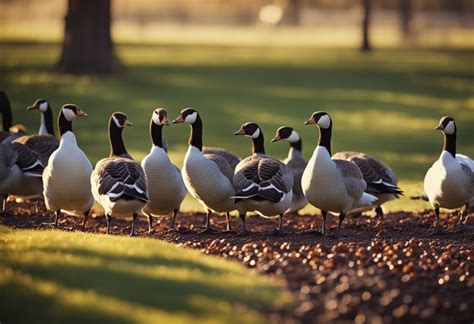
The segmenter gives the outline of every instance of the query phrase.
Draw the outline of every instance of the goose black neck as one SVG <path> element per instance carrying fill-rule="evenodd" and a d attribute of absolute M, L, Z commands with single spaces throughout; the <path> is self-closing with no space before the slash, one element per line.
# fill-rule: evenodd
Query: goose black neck
<path fill-rule="evenodd" d="M 0 92 L 0 102 L 1 108 L 0 110 L 2 114 L 2 123 L 3 131 L 8 132 L 9 132 L 9 130 L 12 125 L 12 113 L 10 103 L 7 96 L 2 92 Z"/>
<path fill-rule="evenodd" d="M 452 134 L 448 134 L 444 133 L 444 145 L 443 149 L 448 152 L 455 158 L 456 152 L 456 129 L 455 132 Z"/>
<path fill-rule="evenodd" d="M 253 138 L 252 141 L 252 150 L 253 154 L 265 154 L 264 141 L 264 137 L 262 132 L 260 130 L 260 132 L 257 138 Z"/>
<path fill-rule="evenodd" d="M 191 132 L 189 140 L 189 145 L 191 145 L 197 148 L 201 151 L 202 151 L 202 121 L 199 115 L 197 115 L 197 117 L 195 121 L 191 126 Z"/>
<path fill-rule="evenodd" d="M 128 155 L 123 141 L 122 134 L 123 128 L 117 126 L 112 118 L 110 118 L 109 123 L 109 138 L 111 150 L 110 152 L 110 156 L 119 156 Z"/>
<path fill-rule="evenodd" d="M 72 121 L 68 121 L 65 117 L 62 111 L 60 112 L 58 119 L 58 125 L 60 136 L 64 135 L 67 131 L 73 132 L 72 127 Z"/>
<path fill-rule="evenodd" d="M 42 112 L 42 113 L 44 117 L 45 126 L 48 134 L 53 136 L 55 135 L 54 131 L 53 122 L 53 115 L 52 110 L 48 105 L 48 109 L 44 112 Z"/>
<path fill-rule="evenodd" d="M 329 153 L 330 156 L 331 154 L 331 142 L 332 126 L 328 127 L 330 128 L 324 129 L 325 128 L 320 128 L 319 135 L 318 145 L 321 146 L 325 147 Z"/>
<path fill-rule="evenodd" d="M 302 140 L 300 139 L 296 142 L 290 143 L 290 146 L 295 150 L 302 152 Z"/>
<path fill-rule="evenodd" d="M 158 125 L 153 122 L 153 119 L 150 124 L 150 132 L 152 141 L 154 145 L 159 147 L 162 148 L 163 148 L 162 132 L 163 126 L 164 125 Z"/>

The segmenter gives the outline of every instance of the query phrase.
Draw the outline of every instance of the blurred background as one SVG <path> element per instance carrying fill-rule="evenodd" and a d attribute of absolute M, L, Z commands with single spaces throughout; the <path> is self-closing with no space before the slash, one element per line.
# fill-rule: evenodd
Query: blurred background
<path fill-rule="evenodd" d="M 250 142 L 231 135 L 242 123 L 251 120 L 259 123 L 265 131 L 268 153 L 283 160 L 289 148 L 283 143 L 269 143 L 277 127 L 287 125 L 295 127 L 303 137 L 305 157 L 309 157 L 316 144 L 317 129 L 302 125 L 314 110 L 327 110 L 334 119 L 333 151 L 348 150 L 362 151 L 374 155 L 396 171 L 407 196 L 421 193 L 424 173 L 441 152 L 442 135 L 432 130 L 442 115 L 452 115 L 458 123 L 458 151 L 474 157 L 474 2 L 470 0 L 274 0 L 136 0 L 0 0 L 0 87 L 9 94 L 14 112 L 14 122 L 25 124 L 34 133 L 39 127 L 39 116 L 24 109 L 37 98 L 46 98 L 56 110 L 67 101 L 76 103 L 89 113 L 88 119 L 77 121 L 76 132 L 80 144 L 94 163 L 108 154 L 106 127 L 111 111 L 126 112 L 137 127 L 126 131 L 125 140 L 129 150 L 136 159 L 141 159 L 149 151 L 150 144 L 147 130 L 152 110 L 160 105 L 168 108 L 170 117 L 175 118 L 183 107 L 192 106 L 199 110 L 204 120 L 204 145 L 225 147 L 244 157 L 250 153 Z M 187 147 L 188 127 L 173 126 L 164 130 L 172 158 L 180 167 Z M 402 199 L 387 205 L 390 210 L 427 208 L 425 203 Z M 187 199 L 185 209 L 200 209 L 192 199 Z"/>

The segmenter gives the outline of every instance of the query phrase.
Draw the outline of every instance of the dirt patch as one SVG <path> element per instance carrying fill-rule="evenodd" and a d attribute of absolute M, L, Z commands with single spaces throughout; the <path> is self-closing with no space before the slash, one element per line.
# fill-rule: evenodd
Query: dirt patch
<path fill-rule="evenodd" d="M 136 234 L 164 240 L 188 247 L 198 249 L 204 253 L 237 260 L 261 273 L 277 275 L 285 279 L 298 302 L 296 307 L 291 313 L 281 314 L 282 318 L 306 322 L 333 322 L 382 323 L 412 321 L 471 323 L 474 317 L 474 263 L 474 224 L 472 220 L 462 229 L 457 227 L 458 216 L 454 214 L 443 214 L 442 223 L 449 233 L 441 236 L 429 236 L 434 220 L 433 212 L 418 213 L 389 213 L 382 222 L 368 217 L 347 217 L 344 223 L 341 240 L 337 241 L 308 231 L 321 228 L 321 216 L 303 215 L 290 215 L 286 217 L 284 225 L 289 234 L 281 237 L 268 235 L 277 225 L 277 220 L 252 217 L 248 218 L 247 227 L 251 232 L 247 237 L 236 234 L 241 228 L 240 218 L 232 217 L 232 231 L 213 234 L 197 234 L 204 226 L 204 215 L 187 213 L 179 215 L 177 219 L 178 231 L 168 231 L 169 217 L 155 218 L 154 232 L 149 235 L 146 218 L 140 218 Z M 41 201 L 36 212 L 35 202 L 12 203 L 10 207 L 14 215 L 1 218 L 1 223 L 16 228 L 49 228 L 42 223 L 52 221 L 52 214 L 46 212 Z M 104 216 L 92 214 L 84 231 L 105 234 L 106 224 Z M 59 223 L 59 229 L 72 231 L 81 230 L 82 217 L 63 216 Z M 130 220 L 113 219 L 113 235 L 128 235 L 130 228 Z M 225 227 L 225 216 L 212 216 L 212 226 L 223 231 Z M 330 217 L 331 230 L 335 230 L 337 217 Z"/>

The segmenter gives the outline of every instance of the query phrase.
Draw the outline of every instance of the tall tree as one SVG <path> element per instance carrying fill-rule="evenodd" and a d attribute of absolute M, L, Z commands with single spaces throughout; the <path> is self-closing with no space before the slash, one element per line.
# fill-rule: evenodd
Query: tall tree
<path fill-rule="evenodd" d="M 288 0 L 286 9 L 285 20 L 287 24 L 296 26 L 300 25 L 300 18 L 302 6 L 301 0 Z"/>
<path fill-rule="evenodd" d="M 413 0 L 400 0 L 400 5 L 399 9 L 400 17 L 400 23 L 401 33 L 404 41 L 411 41 L 411 23 L 413 14 L 412 1 Z"/>
<path fill-rule="evenodd" d="M 371 10 L 371 0 L 363 0 L 363 10 L 362 31 L 362 45 L 361 50 L 364 51 L 369 51 L 372 49 L 370 44 L 369 35 L 370 22 Z"/>
<path fill-rule="evenodd" d="M 62 48 L 62 53 L 58 65 L 59 69 L 66 72 L 77 73 L 108 73 L 113 72 L 116 65 L 114 61 L 113 48 L 110 29 L 111 21 L 111 0 L 68 0 L 68 11 L 65 18 L 65 33 Z"/>

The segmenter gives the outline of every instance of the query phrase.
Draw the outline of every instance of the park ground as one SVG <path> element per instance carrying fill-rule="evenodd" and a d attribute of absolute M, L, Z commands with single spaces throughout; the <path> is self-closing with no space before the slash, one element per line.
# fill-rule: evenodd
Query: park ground
<path fill-rule="evenodd" d="M 125 141 L 130 153 L 138 160 L 146 155 L 150 147 L 148 124 L 153 108 L 165 106 L 173 119 L 183 107 L 194 106 L 204 118 L 204 145 L 224 147 L 245 158 L 250 152 L 249 140 L 232 136 L 244 121 L 259 122 L 265 133 L 268 154 L 284 159 L 287 151 L 285 143 L 269 143 L 276 128 L 282 125 L 294 126 L 303 138 L 305 156 L 309 157 L 316 143 L 317 129 L 302 124 L 316 110 L 328 111 L 334 120 L 333 151 L 348 150 L 364 151 L 380 159 L 397 173 L 406 197 L 387 204 L 386 210 L 391 212 L 383 223 L 369 218 L 348 218 L 346 234 L 339 243 L 302 232 L 320 225 L 318 211 L 308 206 L 300 217 L 290 216 L 286 224 L 291 233 L 281 239 L 258 234 L 241 239 L 230 233 L 205 238 L 194 233 L 202 221 L 201 208 L 189 196 L 185 201 L 179 232 L 167 232 L 163 220 L 151 237 L 132 239 L 121 236 L 99 236 L 105 229 L 100 209 L 90 222 L 86 234 L 47 230 L 41 223 L 51 217 L 42 208 L 37 214 L 33 206 L 11 203 L 15 217 L 2 220 L 0 262 L 1 308 L 7 322 L 44 316 L 59 323 L 69 319 L 143 322 L 150 318 L 187 322 L 197 319 L 214 322 L 245 319 L 255 322 L 286 318 L 308 320 L 317 316 L 322 321 L 357 318 L 387 319 L 472 319 L 473 304 L 468 304 L 472 285 L 472 229 L 457 229 L 454 214 L 442 214 L 450 234 L 444 237 L 427 237 L 433 218 L 425 202 L 413 201 L 408 197 L 422 193 L 423 174 L 440 153 L 442 136 L 433 130 L 442 115 L 453 115 L 458 124 L 458 151 L 474 157 L 474 90 L 473 49 L 380 49 L 368 54 L 346 48 L 289 47 L 281 43 L 243 46 L 167 42 L 163 45 L 119 43 L 115 51 L 123 66 L 123 74 L 109 76 L 65 75 L 53 70 L 60 51 L 58 42 L 0 41 L 0 87 L 10 95 L 15 122 L 25 124 L 33 133 L 39 126 L 39 115 L 25 110 L 37 97 L 47 98 L 55 110 L 67 102 L 78 103 L 90 116 L 76 121 L 75 130 L 79 143 L 93 163 L 108 154 L 107 119 L 113 111 L 126 112 L 135 126 L 125 131 Z M 180 167 L 187 146 L 188 128 L 181 124 L 164 129 L 172 160 Z M 66 217 L 59 226 L 64 230 L 78 231 L 77 218 Z M 274 223 L 251 218 L 256 231 L 270 231 Z M 183 246 L 230 258 L 235 262 L 206 257 Z M 114 233 L 126 234 L 129 230 L 127 221 L 117 221 Z M 236 261 L 265 274 L 273 275 L 269 279 L 241 267 Z M 176 247 L 151 238 L 170 241 L 181 245 Z M 145 236 L 145 224 L 141 223 L 140 236 Z"/>

